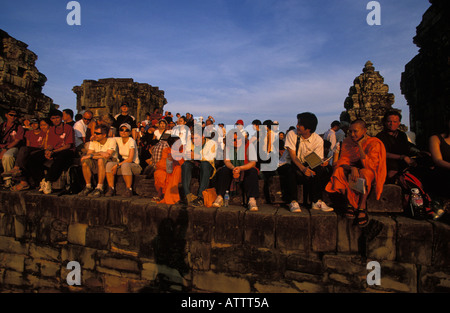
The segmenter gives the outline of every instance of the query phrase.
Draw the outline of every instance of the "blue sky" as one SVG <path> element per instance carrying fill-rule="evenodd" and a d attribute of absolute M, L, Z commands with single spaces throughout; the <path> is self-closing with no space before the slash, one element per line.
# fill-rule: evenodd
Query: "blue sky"
<path fill-rule="evenodd" d="M 370 60 L 385 79 L 396 99 L 394 107 L 403 110 L 403 122 L 409 126 L 409 111 L 400 89 L 401 74 L 406 64 L 419 52 L 413 41 L 416 30 L 430 4 L 427 0 L 381 0 L 381 26 L 369 26 L 366 21 L 368 0 L 318 0 L 314 1 L 294 0 L 151 0 L 147 1 L 81 0 L 81 26 L 69 26 L 66 22 L 68 1 L 56 0 L 33 1 L 29 0 L 9 1 L 1 0 L 0 27 L 14 37 L 28 44 L 30 49 L 38 55 L 36 66 L 48 79 L 43 92 L 63 108 L 76 108 L 76 96 L 72 91 L 73 86 L 80 85 L 85 79 L 118 78 L 132 78 L 137 82 L 150 84 L 164 90 L 168 103 L 165 108 L 173 113 L 190 112 L 197 116 L 213 115 L 218 123 L 233 124 L 239 118 L 249 125 L 253 119 L 266 119 L 279 120 L 282 131 L 295 124 L 297 112 L 311 111 L 319 117 L 318 133 L 324 132 L 344 109 L 344 101 L 355 78 L 361 74 L 365 63 Z"/>

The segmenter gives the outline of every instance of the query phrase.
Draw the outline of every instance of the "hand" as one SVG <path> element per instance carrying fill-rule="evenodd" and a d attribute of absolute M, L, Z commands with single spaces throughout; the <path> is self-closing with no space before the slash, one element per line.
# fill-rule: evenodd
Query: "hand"
<path fill-rule="evenodd" d="M 303 169 L 303 173 L 306 175 L 304 176 L 311 177 L 312 177 L 316 175 L 316 173 L 308 167 L 305 167 L 304 171 Z"/>
<path fill-rule="evenodd" d="M 354 167 L 352 167 L 351 170 L 349 177 L 349 180 L 353 182 L 357 182 L 356 181 L 360 176 L 358 168 Z"/>
<path fill-rule="evenodd" d="M 239 168 L 241 167 L 235 167 L 233 170 L 233 177 L 235 178 L 239 178 L 241 169 Z"/>

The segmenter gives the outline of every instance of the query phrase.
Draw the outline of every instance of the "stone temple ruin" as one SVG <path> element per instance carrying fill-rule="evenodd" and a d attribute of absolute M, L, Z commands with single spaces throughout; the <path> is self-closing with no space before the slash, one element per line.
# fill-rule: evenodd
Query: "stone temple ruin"
<path fill-rule="evenodd" d="M 88 80 L 84 80 L 82 85 L 73 87 L 73 91 L 77 96 L 77 110 L 88 109 L 94 113 L 94 116 L 99 116 L 105 114 L 115 115 L 120 113 L 120 107 L 123 102 L 128 102 L 130 109 L 130 114 L 134 116 L 137 120 L 144 120 L 147 112 L 153 112 L 157 107 L 161 112 L 167 101 L 164 96 L 164 92 L 157 87 L 154 87 L 148 84 L 134 82 L 132 78 L 120 79 L 108 78 L 110 79 Z"/>
<path fill-rule="evenodd" d="M 46 76 L 37 70 L 35 64 L 38 55 L 27 49 L 28 45 L 12 37 L 7 33 L 0 29 L 0 110 L 3 112 L 11 107 L 18 109 L 23 116 L 30 117 L 43 117 L 55 106 L 52 99 L 42 93 L 42 89 L 47 80 Z"/>
<path fill-rule="evenodd" d="M 395 95 L 389 92 L 389 86 L 384 83 L 384 79 L 374 67 L 372 62 L 368 61 L 363 69 L 363 73 L 354 79 L 354 85 L 350 88 L 348 96 L 345 100 L 344 106 L 346 111 L 342 112 L 340 117 L 341 121 L 345 121 L 350 122 L 358 118 L 362 119 L 367 123 L 368 133 L 370 136 L 374 136 L 383 129 L 382 119 L 384 115 L 388 110 L 393 110 L 392 106 L 395 101 Z"/>

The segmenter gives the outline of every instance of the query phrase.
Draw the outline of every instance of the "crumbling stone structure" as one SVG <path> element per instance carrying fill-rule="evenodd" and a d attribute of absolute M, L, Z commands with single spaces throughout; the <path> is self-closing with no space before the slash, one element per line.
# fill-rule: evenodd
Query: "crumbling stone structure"
<path fill-rule="evenodd" d="M 420 49 L 418 54 L 405 66 L 405 70 L 402 74 L 401 85 L 401 90 L 406 99 L 409 106 L 411 131 L 416 132 L 416 144 L 423 149 L 428 148 L 428 138 L 436 132 L 441 131 L 450 115 L 450 2 L 446 0 L 430 0 L 431 6 L 425 13 L 413 41 Z"/>
<path fill-rule="evenodd" d="M 108 113 L 114 115 L 120 113 L 120 107 L 123 102 L 128 102 L 130 109 L 130 114 L 134 116 L 139 121 L 145 119 L 146 112 L 153 112 L 155 108 L 159 108 L 161 113 L 167 101 L 164 95 L 164 91 L 145 83 L 140 83 L 134 82 L 132 78 L 120 79 L 108 78 L 110 79 L 88 80 L 84 80 L 82 85 L 73 87 L 73 91 L 77 96 L 77 110 L 81 111 L 83 107 L 92 111 L 97 116 Z"/>
<path fill-rule="evenodd" d="M 344 106 L 346 111 L 342 112 L 340 120 L 350 122 L 359 118 L 363 119 L 367 124 L 369 136 L 374 136 L 383 129 L 382 119 L 384 115 L 388 110 L 393 110 L 392 106 L 395 101 L 395 95 L 389 92 L 389 86 L 384 83 L 384 79 L 374 67 L 371 61 L 367 61 L 363 69 L 363 73 L 354 79 L 354 85 L 350 88 L 348 96 L 345 100 Z"/>
<path fill-rule="evenodd" d="M 42 93 L 42 89 L 47 80 L 46 76 L 37 70 L 35 65 L 38 55 L 27 49 L 28 45 L 12 37 L 7 33 L 0 29 L 0 110 L 4 111 L 12 107 L 18 109 L 21 114 L 27 117 L 44 117 L 54 107 L 53 100 Z"/>

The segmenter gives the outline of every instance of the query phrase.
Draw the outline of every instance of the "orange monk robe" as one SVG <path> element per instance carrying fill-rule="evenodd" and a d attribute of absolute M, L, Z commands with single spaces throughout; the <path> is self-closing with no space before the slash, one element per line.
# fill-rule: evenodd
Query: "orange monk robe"
<path fill-rule="evenodd" d="M 170 146 L 163 149 L 161 158 L 156 165 L 156 169 L 154 173 L 155 187 L 157 190 L 162 189 L 162 193 L 164 194 L 164 198 L 157 203 L 173 204 L 177 203 L 180 199 L 178 188 L 178 186 L 181 182 L 181 168 L 182 160 L 178 161 L 174 160 L 173 163 L 173 170 L 170 174 L 166 172 L 166 161 L 171 150 Z"/>
<path fill-rule="evenodd" d="M 360 161 L 364 167 L 359 170 L 360 176 L 366 180 L 367 194 L 371 191 L 372 184 L 374 183 L 377 201 L 380 198 L 387 173 L 386 162 L 386 151 L 383 143 L 377 137 L 368 137 L 362 144 L 362 148 L 366 155 L 365 159 L 361 159 L 358 145 L 350 138 L 347 138 L 342 142 L 341 155 L 335 166 L 334 172 L 330 180 L 325 189 L 328 192 L 339 192 L 343 194 L 347 194 L 347 198 L 349 202 L 354 208 L 358 208 L 360 194 L 349 187 L 348 179 L 344 172 L 342 165 L 348 165 L 353 166 Z"/>

